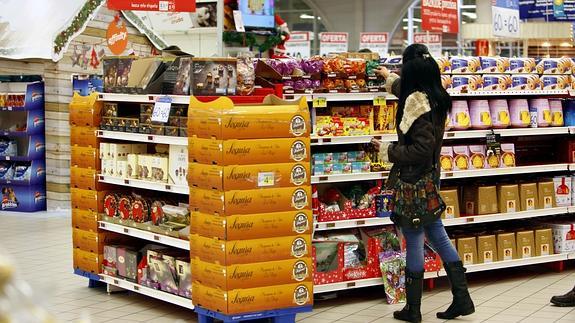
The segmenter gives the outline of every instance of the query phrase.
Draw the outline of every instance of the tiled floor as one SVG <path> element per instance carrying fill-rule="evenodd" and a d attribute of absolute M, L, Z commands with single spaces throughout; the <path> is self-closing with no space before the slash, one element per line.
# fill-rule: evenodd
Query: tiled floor
<path fill-rule="evenodd" d="M 105 288 L 87 289 L 87 280 L 72 274 L 71 243 L 71 233 L 69 215 L 65 213 L 46 213 L 27 215 L 0 212 L 0 252 L 7 252 L 17 264 L 21 278 L 32 286 L 32 290 L 60 322 L 140 322 L 196 322 L 197 318 L 193 312 L 139 295 L 123 293 L 108 295 Z M 472 296 L 477 306 L 477 313 L 458 320 L 464 322 L 575 322 L 575 308 L 561 308 L 549 306 L 548 300 L 552 295 L 566 293 L 575 283 L 575 266 L 570 263 L 568 269 L 561 273 L 556 273 L 543 266 L 476 274 L 471 276 Z M 334 299 L 316 302 L 313 313 L 298 316 L 298 321 L 305 323 L 350 322 L 395 322 L 391 313 L 402 305 L 385 305 L 382 288 L 371 288 L 340 295 Z M 451 298 L 445 281 L 439 281 L 439 288 L 425 293 L 423 302 L 424 322 L 437 322 L 435 311 L 446 308 Z"/>

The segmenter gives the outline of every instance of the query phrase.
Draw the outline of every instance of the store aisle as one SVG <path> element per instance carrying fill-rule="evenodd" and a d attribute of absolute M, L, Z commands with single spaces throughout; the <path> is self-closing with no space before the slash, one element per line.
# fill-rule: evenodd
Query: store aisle
<path fill-rule="evenodd" d="M 40 213 L 35 215 L 0 212 L 0 248 L 10 254 L 17 264 L 18 271 L 23 279 L 29 282 L 34 292 L 56 316 L 60 322 L 75 322 L 84 317 L 90 317 L 93 322 L 196 322 L 196 315 L 190 311 L 159 301 L 138 295 L 123 293 L 108 295 L 104 288 L 87 289 L 87 280 L 72 274 L 70 216 L 65 212 Z M 531 267 L 527 270 L 484 273 L 474 276 L 471 285 L 472 295 L 478 306 L 477 313 L 458 321 L 465 322 L 575 322 L 575 308 L 558 308 L 549 306 L 548 301 L 552 295 L 565 292 L 575 284 L 575 268 L 571 267 L 562 273 L 554 273 L 544 268 Z M 359 290 L 334 300 L 316 302 L 315 312 L 298 316 L 298 321 L 307 323 L 348 322 L 396 322 L 391 317 L 392 312 L 402 306 L 398 305 L 391 306 L 384 303 L 381 288 Z M 424 294 L 424 322 L 438 322 L 434 317 L 436 310 L 445 308 L 451 299 L 443 281 L 441 288 Z"/>

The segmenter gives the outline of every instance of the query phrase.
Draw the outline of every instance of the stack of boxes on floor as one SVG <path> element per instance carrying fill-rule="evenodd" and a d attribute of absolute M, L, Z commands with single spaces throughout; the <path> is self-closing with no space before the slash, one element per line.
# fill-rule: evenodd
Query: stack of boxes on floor
<path fill-rule="evenodd" d="M 311 231 L 312 227 L 310 175 L 310 125 L 309 110 L 305 101 L 286 102 L 270 96 L 261 105 L 235 106 L 229 98 L 221 98 L 206 105 L 192 97 L 189 110 L 189 146 L 190 164 L 189 171 L 191 219 L 191 232 L 192 292 L 194 305 L 226 314 L 235 314 L 312 305 L 313 296 L 311 249 Z"/>
<path fill-rule="evenodd" d="M 98 173 L 100 168 L 99 151 L 99 140 L 95 134 L 100 121 L 101 103 L 97 101 L 97 94 L 85 97 L 75 94 L 70 105 L 71 147 L 71 172 L 70 170 L 73 237 L 73 245 L 74 249 L 73 260 L 74 268 L 90 273 L 99 273 L 101 269 L 103 249 L 105 243 L 118 237 L 98 229 L 99 213 L 103 212 L 103 199 L 105 194 L 106 186 L 98 182 Z"/>

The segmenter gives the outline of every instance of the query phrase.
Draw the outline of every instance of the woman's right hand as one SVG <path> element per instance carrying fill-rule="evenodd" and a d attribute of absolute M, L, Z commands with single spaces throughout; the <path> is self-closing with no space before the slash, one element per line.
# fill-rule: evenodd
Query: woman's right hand
<path fill-rule="evenodd" d="M 389 78 L 390 72 L 387 68 L 383 66 L 379 66 L 378 68 L 374 70 L 375 74 L 385 79 Z"/>
<path fill-rule="evenodd" d="M 374 138 L 371 141 L 371 143 L 377 151 L 380 151 L 381 149 L 382 143 L 383 142 Z"/>

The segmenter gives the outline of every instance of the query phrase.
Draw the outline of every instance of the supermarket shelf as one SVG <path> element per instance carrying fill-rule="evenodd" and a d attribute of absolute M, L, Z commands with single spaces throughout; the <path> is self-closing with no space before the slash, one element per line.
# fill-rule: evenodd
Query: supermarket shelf
<path fill-rule="evenodd" d="M 573 213 L 575 213 L 575 207 L 554 207 L 556 208 L 541 209 L 509 213 L 502 213 L 486 215 L 469 216 L 451 219 L 444 219 L 443 222 L 444 226 L 455 226 L 462 225 L 483 223 L 532 218 Z M 356 228 L 361 227 L 380 226 L 393 224 L 389 217 L 375 217 L 371 218 L 344 220 L 325 222 L 315 222 L 315 231 L 322 231 L 338 229 Z"/>
<path fill-rule="evenodd" d="M 314 285 L 314 294 L 317 294 L 345 290 L 375 286 L 383 285 L 383 281 L 381 277 L 376 278 L 372 278 L 350 281 L 319 285 Z M 424 279 L 427 279 L 437 277 L 437 272 L 425 272 L 424 275 Z"/>
<path fill-rule="evenodd" d="M 556 172 L 570 171 L 570 164 L 549 164 L 547 165 L 519 166 L 515 167 L 505 168 L 483 169 L 469 170 L 462 171 L 442 172 L 441 179 L 454 179 L 478 177 L 523 174 L 535 173 Z"/>
<path fill-rule="evenodd" d="M 491 97 L 496 96 L 500 97 L 504 96 L 567 96 L 571 95 L 570 90 L 549 90 L 527 91 L 479 91 L 464 93 L 453 91 L 447 91 L 453 97 L 483 97 L 487 96 Z"/>
<path fill-rule="evenodd" d="M 370 173 L 347 174 L 327 175 L 318 175 L 312 176 L 311 182 L 312 184 L 335 183 L 347 182 L 358 181 L 375 180 L 387 178 L 388 172 L 372 172 Z"/>
<path fill-rule="evenodd" d="M 101 138 L 110 139 L 138 142 L 147 143 L 162 144 L 183 145 L 188 146 L 188 138 L 186 137 L 162 136 L 146 134 L 120 132 L 101 130 L 97 130 L 97 137 Z"/>
<path fill-rule="evenodd" d="M 384 97 L 388 100 L 399 100 L 396 96 L 390 93 L 386 92 L 362 92 L 358 93 L 325 93 L 303 94 L 284 94 L 285 99 L 289 100 L 298 99 L 304 97 L 309 101 L 319 98 L 325 98 L 327 102 L 351 102 L 372 101 L 376 98 L 380 97 Z"/>
<path fill-rule="evenodd" d="M 145 94 L 133 94 L 111 93 L 99 93 L 98 100 L 101 101 L 124 102 L 137 103 L 155 103 L 157 98 L 162 97 L 169 96 L 172 100 L 172 104 L 189 104 L 190 100 L 190 96 L 171 95 Z"/>
<path fill-rule="evenodd" d="M 150 241 L 157 243 L 182 249 L 186 250 L 190 250 L 190 244 L 188 240 L 179 239 L 139 229 L 103 221 L 99 221 L 99 228 L 108 231 L 118 233 L 129 236 Z"/>
<path fill-rule="evenodd" d="M 105 175 L 99 175 L 99 182 L 136 188 L 173 193 L 189 195 L 189 188 L 188 186 L 168 184 L 166 183 L 153 182 L 140 180 L 119 178 Z"/>
<path fill-rule="evenodd" d="M 541 209 L 509 213 L 502 213 L 486 215 L 469 216 L 452 219 L 443 219 L 444 226 L 452 226 L 481 223 L 494 222 L 509 220 L 514 220 L 548 216 L 564 214 L 570 213 L 571 208 L 567 207 L 554 207 L 556 208 Z"/>
<path fill-rule="evenodd" d="M 331 145 L 354 144 L 370 143 L 372 139 L 377 139 L 386 142 L 393 142 L 397 141 L 397 135 L 393 134 L 372 134 L 374 135 L 356 136 L 345 136 L 327 137 L 311 136 L 311 146 Z M 575 134 L 575 127 L 546 127 L 544 128 L 520 128 L 498 129 L 494 129 L 493 132 L 504 137 L 534 136 Z M 449 131 L 445 132 L 444 139 L 454 140 L 455 139 L 463 139 L 484 138 L 493 130 L 463 130 L 461 131 Z"/>
<path fill-rule="evenodd" d="M 500 261 L 491 263 L 470 265 L 466 266 L 467 273 L 476 272 L 499 269 L 509 268 L 553 262 L 559 261 L 570 260 L 575 259 L 575 253 L 564 253 L 560 254 L 556 254 L 552 255 L 510 260 L 506 261 Z M 446 272 L 443 269 L 436 273 L 439 277 L 446 276 Z"/>
<path fill-rule="evenodd" d="M 173 304 L 181 306 L 190 309 L 194 309 L 194 307 L 191 300 L 180 296 L 175 295 L 165 292 L 140 285 L 120 278 L 108 276 L 109 275 L 100 274 L 101 280 L 102 282 L 130 291 L 144 295 Z"/>
<path fill-rule="evenodd" d="M 521 166 L 506 168 L 480 169 L 460 171 L 442 172 L 441 179 L 455 179 L 479 177 L 509 175 L 535 173 L 558 172 L 563 172 L 571 170 L 575 170 L 575 164 L 550 164 L 546 165 Z M 371 173 L 345 174 L 327 175 L 312 175 L 311 184 L 337 183 L 383 179 L 387 178 L 388 172 L 373 172 Z"/>
<path fill-rule="evenodd" d="M 466 266 L 467 270 L 467 273 L 515 267 L 531 265 L 554 262 L 558 261 L 571 260 L 575 259 L 575 253 L 566 253 L 562 254 L 559 254 L 506 261 L 495 262 L 486 264 L 479 264 Z M 320 285 L 314 285 L 314 291 L 315 294 L 345 290 L 381 285 L 383 284 L 382 277 L 374 278 L 351 281 L 330 284 Z M 446 276 L 444 269 L 437 272 L 426 272 L 424 275 L 424 279 L 428 279 Z"/>

